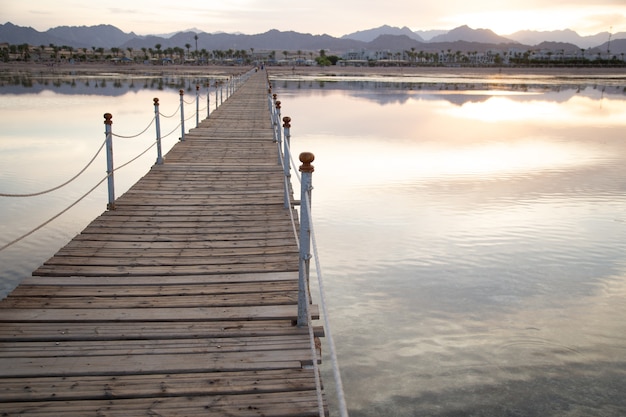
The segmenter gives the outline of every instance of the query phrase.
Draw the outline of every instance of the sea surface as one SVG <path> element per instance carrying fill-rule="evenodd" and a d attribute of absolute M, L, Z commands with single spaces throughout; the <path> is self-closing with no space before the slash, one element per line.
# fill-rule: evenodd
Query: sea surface
<path fill-rule="evenodd" d="M 321 273 L 349 411 L 352 417 L 379 416 L 626 416 L 626 125 L 626 76 L 526 76 L 431 73 L 427 75 L 354 77 L 286 76 L 271 80 L 282 106 L 282 115 L 292 117 L 291 142 L 294 154 L 309 150 L 315 154 L 312 197 L 315 235 Z M 154 114 L 152 97 L 160 97 L 162 114 L 175 113 L 179 101 L 178 88 L 185 88 L 187 100 L 195 99 L 195 84 L 207 81 L 183 77 L 130 79 L 112 74 L 86 80 L 69 77 L 46 83 L 5 80 L 0 90 L 0 193 L 34 192 L 63 183 L 83 168 L 104 141 L 103 112 L 113 113 L 113 132 L 127 137 L 146 129 Z M 0 296 L 6 294 L 106 208 L 106 188 L 104 184 L 69 211 L 0 254 Z M 0 197 L 0 247 L 58 214 L 102 179 L 107 167 L 101 154 L 81 177 L 60 191 L 31 198 Z M 115 175 L 118 196 L 147 171 L 157 157 L 153 149 Z M 121 165 L 149 147 L 155 137 L 150 131 L 134 139 L 115 138 L 115 157 Z M 327 346 L 323 346 L 325 387 L 335 415 L 336 403 Z M 178 140 L 177 120 L 169 120 L 161 130 L 176 132 L 164 139 L 165 151 Z M 195 104 L 188 104 L 185 115 L 195 112 Z"/>

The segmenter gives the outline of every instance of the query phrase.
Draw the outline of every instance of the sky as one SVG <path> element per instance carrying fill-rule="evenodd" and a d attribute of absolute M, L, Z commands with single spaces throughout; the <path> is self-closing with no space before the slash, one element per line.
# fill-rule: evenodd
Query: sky
<path fill-rule="evenodd" d="M 273 29 L 315 34 L 328 34 L 335 37 L 384 25 L 400 27 L 406 26 L 413 30 L 449 30 L 465 24 L 474 29 L 490 29 L 500 35 L 506 35 L 521 30 L 552 30 L 573 29 L 583 37 L 603 32 L 626 32 L 626 0 L 387 0 L 308 0 L 109 0 L 102 2 L 79 0 L 0 0 L 0 23 L 10 22 L 20 26 L 29 26 L 41 32 L 56 26 L 89 26 L 110 23 L 125 32 L 133 32 L 139 35 L 165 34 L 194 28 L 209 33 L 217 32 L 257 34 Z"/>

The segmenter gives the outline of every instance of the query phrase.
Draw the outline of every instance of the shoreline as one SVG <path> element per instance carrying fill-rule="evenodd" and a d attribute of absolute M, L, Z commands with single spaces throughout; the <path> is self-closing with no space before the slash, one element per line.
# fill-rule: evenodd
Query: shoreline
<path fill-rule="evenodd" d="M 270 66 L 266 68 L 270 75 L 319 76 L 378 76 L 465 75 L 490 76 L 503 75 L 509 76 L 522 75 L 557 76 L 623 76 L 626 80 L 626 70 L 622 68 L 568 67 L 345 67 L 341 66 L 315 67 L 298 66 L 294 67 L 284 66 Z M 7 74 L 11 75 L 25 73 L 47 75 L 90 75 L 101 73 L 140 75 L 157 75 L 172 74 L 229 76 L 243 73 L 252 66 L 231 66 L 209 65 L 202 66 L 186 65 L 173 65 L 159 66 L 139 64 L 114 64 L 102 63 L 56 64 L 52 66 L 44 64 L 22 63 L 0 63 L 0 75 Z"/>

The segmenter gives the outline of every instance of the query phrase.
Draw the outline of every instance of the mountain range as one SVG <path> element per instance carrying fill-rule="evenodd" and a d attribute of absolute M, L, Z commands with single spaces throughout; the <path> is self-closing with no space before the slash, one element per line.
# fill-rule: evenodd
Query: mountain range
<path fill-rule="evenodd" d="M 112 25 L 83 26 L 60 26 L 41 32 L 29 27 L 18 26 L 8 22 L 0 26 L 0 43 L 18 44 L 70 46 L 75 48 L 116 47 L 123 49 L 152 48 L 159 43 L 164 49 L 170 47 L 182 47 L 188 44 L 195 48 L 208 50 L 249 49 L 261 50 L 316 51 L 323 49 L 334 52 L 365 49 L 374 50 L 411 50 L 438 51 L 447 49 L 469 52 L 500 48 L 577 50 L 588 49 L 592 52 L 609 50 L 608 42 L 611 38 L 610 50 L 612 54 L 626 53 L 626 33 L 609 34 L 605 32 L 590 36 L 581 36 L 573 30 L 547 31 L 521 31 L 503 37 L 488 29 L 473 29 L 465 25 L 448 31 L 413 31 L 407 27 L 393 27 L 386 25 L 376 28 L 351 33 L 338 38 L 327 35 L 316 35 L 287 31 L 270 30 L 264 33 L 251 35 L 239 33 L 207 33 L 194 29 L 168 34 L 141 36 L 133 32 L 127 33 Z"/>

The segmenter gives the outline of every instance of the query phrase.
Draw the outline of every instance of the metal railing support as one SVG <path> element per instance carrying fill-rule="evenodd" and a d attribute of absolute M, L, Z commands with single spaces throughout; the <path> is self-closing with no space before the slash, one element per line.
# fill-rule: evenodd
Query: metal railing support
<path fill-rule="evenodd" d="M 179 92 L 180 96 L 180 104 L 181 124 L 181 134 L 180 141 L 184 141 L 185 139 L 185 128 L 184 121 L 185 123 L 184 108 L 184 90 L 180 88 Z"/>
<path fill-rule="evenodd" d="M 218 107 L 218 90 L 219 84 L 218 80 L 215 80 L 215 107 L 216 111 Z"/>
<path fill-rule="evenodd" d="M 211 117 L 210 116 L 210 80 L 207 85 L 207 118 Z"/>
<path fill-rule="evenodd" d="M 283 161 L 283 166 L 285 179 L 284 196 L 284 207 L 288 209 L 290 206 L 289 192 L 290 176 L 290 142 L 290 126 L 291 117 L 283 117 L 284 140 Z"/>
<path fill-rule="evenodd" d="M 311 205 L 312 175 L 314 168 L 311 164 L 314 160 L 314 154 L 309 152 L 304 152 L 299 155 L 299 159 L 303 164 L 298 168 L 301 173 L 301 193 L 300 216 L 300 248 L 299 271 L 298 296 L 298 314 L 297 323 L 298 327 L 305 327 L 308 323 L 307 313 L 308 309 L 307 300 L 307 293 L 309 290 L 309 276 L 311 253 L 310 255 L 311 237 L 311 228 L 310 221 Z"/>
<path fill-rule="evenodd" d="M 159 105 L 159 101 L 158 97 L 153 99 L 154 105 L 155 118 L 156 134 L 157 158 L 156 164 L 163 164 L 162 150 L 161 145 L 161 139 L 160 120 Z"/>
<path fill-rule="evenodd" d="M 200 86 L 198 85 L 196 85 L 196 129 L 199 125 L 199 110 L 200 92 L 199 94 Z"/>
<path fill-rule="evenodd" d="M 112 129 L 112 114 L 108 113 L 104 113 L 104 118 L 106 142 L 107 164 L 108 195 L 108 199 L 107 210 L 115 210 L 115 200 L 114 179 L 113 156 Z"/>
<path fill-rule="evenodd" d="M 273 119 L 272 121 L 274 133 L 274 139 L 278 144 L 279 153 L 282 147 L 282 138 L 280 126 L 281 102 L 276 100 L 275 105 L 275 110 L 273 114 Z M 278 164 L 281 165 L 281 158 L 278 154 Z"/>

